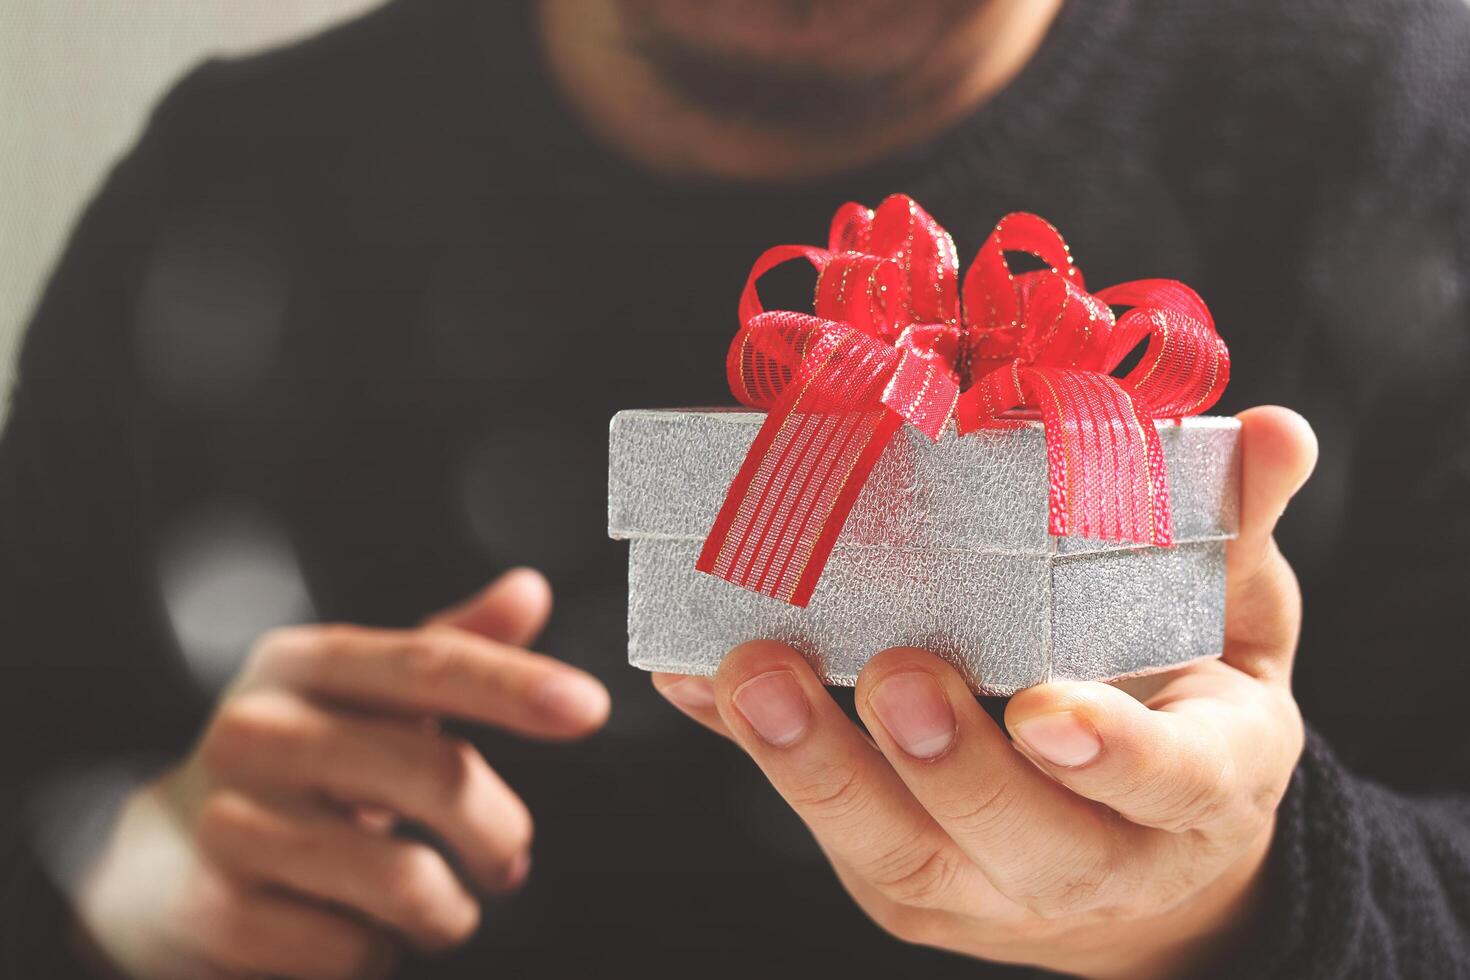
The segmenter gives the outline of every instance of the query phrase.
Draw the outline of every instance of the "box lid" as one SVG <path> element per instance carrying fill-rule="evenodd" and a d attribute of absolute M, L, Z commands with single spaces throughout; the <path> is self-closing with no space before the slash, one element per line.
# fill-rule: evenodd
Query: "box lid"
<path fill-rule="evenodd" d="M 1072 537 L 1055 539 L 1047 533 L 1048 482 L 1041 422 L 1018 422 L 1015 428 L 957 435 L 951 423 L 934 444 L 908 425 L 901 429 L 876 464 L 839 537 L 839 546 L 1043 554 L 1075 554 L 1137 546 Z M 624 410 L 613 418 L 610 429 L 609 534 L 615 538 L 641 537 L 703 539 L 713 523 L 727 489 L 765 417 L 763 413 L 721 409 Z M 1239 500 L 1238 420 L 1206 416 L 1157 423 L 1169 478 L 1176 540 L 1181 543 L 1233 537 L 1237 528 Z"/>

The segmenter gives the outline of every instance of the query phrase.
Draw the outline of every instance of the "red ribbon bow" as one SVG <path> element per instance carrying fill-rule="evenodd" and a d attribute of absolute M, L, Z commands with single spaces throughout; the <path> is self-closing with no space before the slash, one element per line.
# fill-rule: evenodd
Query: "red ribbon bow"
<path fill-rule="evenodd" d="M 1167 480 L 1154 419 L 1198 414 L 1215 403 L 1228 381 L 1229 356 L 1204 303 L 1187 285 L 1171 280 L 1139 280 L 1089 294 L 1059 232 L 1036 215 L 1017 213 L 1002 218 L 965 275 L 961 317 L 957 253 L 950 235 L 911 198 L 893 194 L 874 211 L 849 202 L 834 217 L 827 249 L 787 244 L 769 249 L 755 263 L 740 299 L 740 327 L 726 361 L 731 390 L 741 402 L 768 412 L 706 540 L 696 567 L 746 588 L 805 607 L 833 546 L 873 464 L 905 421 L 935 441 L 951 416 L 961 432 L 1015 425 L 1017 408 L 1038 411 L 1044 424 L 1049 470 L 1049 533 L 1164 545 L 1173 543 Z M 813 315 L 763 309 L 755 285 L 776 265 L 804 258 L 818 270 Z M 1013 275 L 1004 256 L 1007 251 L 1029 253 L 1047 265 L 1041 270 Z M 1120 380 L 1110 374 L 1145 339 L 1148 343 L 1137 366 Z M 1115 319 L 1111 306 L 1131 307 Z"/>

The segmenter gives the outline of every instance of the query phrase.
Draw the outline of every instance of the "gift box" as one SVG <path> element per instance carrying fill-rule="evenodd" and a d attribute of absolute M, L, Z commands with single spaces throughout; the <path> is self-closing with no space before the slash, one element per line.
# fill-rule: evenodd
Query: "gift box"
<path fill-rule="evenodd" d="M 760 255 L 748 276 L 725 369 L 731 392 L 752 411 L 634 411 L 616 415 L 611 432 L 610 534 L 630 540 L 629 661 L 647 669 L 707 675 L 737 643 L 760 637 L 784 640 L 803 652 L 829 684 L 852 684 L 867 658 L 890 646 L 921 646 L 950 659 L 977 692 L 1002 695 L 1048 679 L 1111 679 L 1163 669 L 1221 652 L 1224 617 L 1224 542 L 1236 532 L 1238 427 L 1232 420 L 1201 418 L 1229 383 L 1229 354 L 1202 299 L 1183 282 L 1139 279 L 1090 292 L 1058 230 L 1034 214 L 1002 217 L 963 277 L 949 234 L 911 198 L 894 194 L 874 210 L 849 202 L 834 217 L 826 247 L 780 244 Z M 756 285 L 767 271 L 793 260 L 816 270 L 812 313 L 765 309 Z M 1017 272 L 1012 256 L 1041 267 Z"/>
<path fill-rule="evenodd" d="M 1047 454 L 1040 421 L 959 437 L 949 425 L 935 444 L 914 430 L 901 430 L 881 454 L 844 524 L 816 589 L 805 609 L 736 587 L 695 569 L 696 558 L 724 497 L 766 416 L 735 410 L 622 411 L 611 422 L 608 533 L 629 542 L 629 663 L 647 670 L 709 675 L 731 647 L 754 638 L 778 639 L 800 650 L 828 684 L 851 685 L 870 656 L 893 645 L 927 648 L 954 664 L 976 692 L 1000 696 L 1051 679 L 1103 679 L 1148 673 L 1220 653 L 1224 620 L 1224 542 L 1235 533 L 1238 510 L 1237 421 L 1203 416 L 1157 424 L 1171 491 L 1175 542 L 1169 547 L 1049 535 Z"/>

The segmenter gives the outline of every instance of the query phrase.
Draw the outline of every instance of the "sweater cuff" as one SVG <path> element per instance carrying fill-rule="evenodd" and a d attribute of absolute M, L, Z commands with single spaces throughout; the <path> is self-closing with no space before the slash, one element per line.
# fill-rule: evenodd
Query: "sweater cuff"
<path fill-rule="evenodd" d="M 1297 980 L 1319 977 L 1343 978 L 1353 975 L 1351 950 L 1354 936 L 1360 936 L 1369 871 L 1362 843 L 1365 835 L 1352 800 L 1350 779 L 1323 740 L 1309 727 L 1302 756 L 1278 810 L 1276 830 L 1268 866 L 1266 901 L 1254 939 L 1229 976 Z"/>

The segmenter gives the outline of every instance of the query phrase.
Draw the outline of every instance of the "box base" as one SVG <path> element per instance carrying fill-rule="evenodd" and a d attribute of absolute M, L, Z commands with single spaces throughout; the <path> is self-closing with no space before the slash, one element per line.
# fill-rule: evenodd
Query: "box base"
<path fill-rule="evenodd" d="M 742 589 L 693 569 L 699 542 L 643 538 L 630 541 L 629 663 L 641 669 L 700 675 L 712 674 L 732 647 L 757 637 L 784 641 L 802 652 L 825 683 L 850 687 L 869 658 L 883 649 L 904 645 L 930 650 L 953 664 L 976 693 L 1000 696 L 1050 680 L 1106 680 L 1154 673 L 1220 654 L 1223 633 L 1224 541 L 1194 542 L 1166 549 L 1144 548 L 1074 556 L 1047 556 L 900 551 L 839 547 L 810 606 L 803 610 Z"/>

